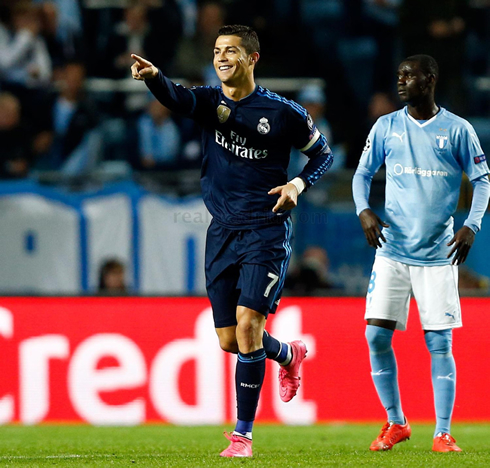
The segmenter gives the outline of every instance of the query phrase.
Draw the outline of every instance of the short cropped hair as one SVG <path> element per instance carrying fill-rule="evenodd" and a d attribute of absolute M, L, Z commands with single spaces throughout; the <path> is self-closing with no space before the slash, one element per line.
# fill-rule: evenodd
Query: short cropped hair
<path fill-rule="evenodd" d="M 227 25 L 220 28 L 218 32 L 218 36 L 231 35 L 237 36 L 242 39 L 242 43 L 248 55 L 249 55 L 255 52 L 260 53 L 260 46 L 258 36 L 256 32 L 251 28 L 247 26 L 241 25 Z"/>
<path fill-rule="evenodd" d="M 125 265 L 119 260 L 115 258 L 108 258 L 101 266 L 99 272 L 99 291 L 103 291 L 107 289 L 106 280 L 105 278 L 107 274 L 115 271 L 119 271 L 124 273 L 125 269 Z"/>
<path fill-rule="evenodd" d="M 439 76 L 439 67 L 435 59 L 429 55 L 421 54 L 416 54 L 418 55 L 413 55 L 406 58 L 403 62 L 417 62 L 419 65 L 421 70 L 425 75 L 430 74 L 435 75 L 437 79 Z"/>

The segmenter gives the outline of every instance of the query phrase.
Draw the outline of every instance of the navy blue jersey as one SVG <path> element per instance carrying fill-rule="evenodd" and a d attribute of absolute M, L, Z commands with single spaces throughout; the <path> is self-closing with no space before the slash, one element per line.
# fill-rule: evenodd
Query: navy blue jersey
<path fill-rule="evenodd" d="M 270 189 L 287 183 L 287 170 L 292 146 L 309 156 L 310 160 L 299 176 L 305 181 L 307 187 L 312 186 L 332 164 L 333 156 L 325 138 L 318 130 L 305 109 L 298 104 L 259 86 L 248 96 L 236 102 L 225 96 L 221 87 L 199 87 L 187 88 L 172 82 L 160 72 L 157 78 L 146 80 L 147 86 L 159 101 L 170 110 L 195 120 L 202 128 L 203 161 L 202 165 L 201 184 L 204 203 L 215 220 L 220 224 L 230 229 L 249 229 L 272 223 L 282 223 L 290 212 L 273 213 L 272 209 L 278 199 L 277 195 L 267 195 Z"/>

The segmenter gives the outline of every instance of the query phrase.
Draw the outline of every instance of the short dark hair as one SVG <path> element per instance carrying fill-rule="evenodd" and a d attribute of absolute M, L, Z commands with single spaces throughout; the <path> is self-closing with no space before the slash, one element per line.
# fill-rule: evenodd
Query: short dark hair
<path fill-rule="evenodd" d="M 218 30 L 218 36 L 231 35 L 237 36 L 242 39 L 242 43 L 248 55 L 249 55 L 255 52 L 260 53 L 260 46 L 258 36 L 256 32 L 250 27 L 243 25 L 225 25 Z"/>
<path fill-rule="evenodd" d="M 421 71 L 425 74 L 430 74 L 435 75 L 437 79 L 439 76 L 439 67 L 437 61 L 432 57 L 428 55 L 422 54 L 416 54 L 418 55 L 413 55 L 406 58 L 403 62 L 416 62 L 419 64 Z"/>
<path fill-rule="evenodd" d="M 119 260 L 115 258 L 110 258 L 105 260 L 101 266 L 99 272 L 99 290 L 106 290 L 107 286 L 105 280 L 105 276 L 109 273 L 116 270 L 123 271 L 124 273 L 125 267 L 124 263 Z"/>

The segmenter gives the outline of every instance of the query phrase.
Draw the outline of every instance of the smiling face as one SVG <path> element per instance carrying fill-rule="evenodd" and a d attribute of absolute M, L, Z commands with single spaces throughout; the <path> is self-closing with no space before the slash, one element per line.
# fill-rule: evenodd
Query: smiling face
<path fill-rule="evenodd" d="M 427 74 L 422 71 L 418 62 L 414 61 L 405 61 L 400 64 L 397 74 L 397 84 L 398 94 L 402 102 L 413 104 L 423 101 L 433 94 L 435 82 L 435 76 L 431 74 Z"/>
<path fill-rule="evenodd" d="M 242 44 L 242 40 L 239 36 L 229 35 L 222 35 L 217 38 L 215 43 L 213 64 L 216 72 L 221 82 L 231 87 L 237 87 L 248 81 L 253 74 L 254 66 L 258 58 L 258 53 L 255 52 L 249 55 L 246 51 Z"/>

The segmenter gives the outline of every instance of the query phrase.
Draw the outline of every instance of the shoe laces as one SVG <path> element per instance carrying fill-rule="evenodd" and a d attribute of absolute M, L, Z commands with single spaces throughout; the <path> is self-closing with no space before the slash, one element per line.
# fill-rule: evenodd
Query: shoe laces
<path fill-rule="evenodd" d="M 440 435 L 440 438 L 444 441 L 446 445 L 452 445 L 456 442 L 454 438 L 449 434 L 448 433 L 444 433 Z"/>
<path fill-rule="evenodd" d="M 229 432 L 224 432 L 225 437 L 230 441 L 233 443 L 239 443 L 245 445 L 246 445 L 246 442 L 244 441 L 248 441 L 251 440 L 244 436 L 240 436 L 232 432 L 228 433 Z"/>
<path fill-rule="evenodd" d="M 389 422 L 387 422 L 381 429 L 380 433 L 378 437 L 381 439 L 384 438 L 384 437 L 391 426 L 393 424 Z"/>
<path fill-rule="evenodd" d="M 285 368 L 281 368 L 279 374 L 279 379 L 280 381 L 289 380 L 301 380 L 301 378 L 299 375 L 295 376 L 291 376 Z"/>
<path fill-rule="evenodd" d="M 395 430 L 389 431 L 397 425 L 394 422 L 390 421 L 387 427 L 385 426 L 383 429 L 385 429 L 383 436 L 384 439 L 388 433 L 390 433 L 388 439 L 389 442 L 394 444 L 394 443 L 396 440 L 398 433 L 399 432 Z"/>

